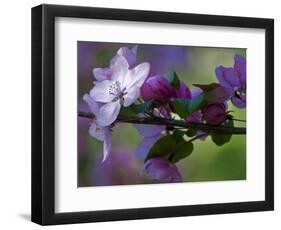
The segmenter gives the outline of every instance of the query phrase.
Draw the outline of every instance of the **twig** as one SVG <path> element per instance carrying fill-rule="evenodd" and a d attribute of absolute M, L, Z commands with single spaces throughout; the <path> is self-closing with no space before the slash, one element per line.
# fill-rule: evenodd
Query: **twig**
<path fill-rule="evenodd" d="M 236 134 L 238 135 L 243 134 L 241 135 L 246 134 L 246 128 L 242 127 L 234 127 L 220 126 L 216 126 L 199 123 L 193 123 L 182 120 L 178 120 L 162 118 L 140 117 L 130 117 L 118 116 L 116 120 L 116 122 L 123 123 L 146 124 L 155 125 L 163 125 L 177 127 L 181 127 L 195 129 L 201 130 L 209 133 L 230 134 Z M 79 111 L 79 116 L 85 118 L 92 119 L 95 117 L 94 114 L 87 112 Z"/>
<path fill-rule="evenodd" d="M 232 118 L 233 121 L 244 122 L 246 122 L 246 120 L 238 119 Z"/>

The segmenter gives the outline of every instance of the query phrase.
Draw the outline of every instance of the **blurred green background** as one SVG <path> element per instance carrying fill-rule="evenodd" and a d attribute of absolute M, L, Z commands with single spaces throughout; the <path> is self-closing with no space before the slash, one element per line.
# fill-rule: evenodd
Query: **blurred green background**
<path fill-rule="evenodd" d="M 134 151 L 142 138 L 131 124 L 119 124 L 114 127 L 113 132 L 113 143 L 110 157 L 103 163 L 101 163 L 102 155 L 102 143 L 96 140 L 89 135 L 88 130 L 90 125 L 89 120 L 82 118 L 78 118 L 78 186 L 121 185 L 152 183 L 159 183 L 146 176 L 140 176 L 139 172 L 144 164 L 134 156 Z M 138 44 L 137 64 L 145 61 L 150 63 L 151 67 L 149 76 L 156 74 L 160 74 L 167 75 L 170 70 L 176 71 L 180 79 L 184 81 L 191 89 L 196 89 L 191 85 L 195 83 L 205 84 L 217 82 L 214 71 L 216 67 L 220 65 L 232 67 L 234 63 L 233 58 L 235 54 L 240 54 L 246 57 L 246 49 L 228 48 L 192 47 Z M 194 142 L 194 150 L 191 155 L 178 163 L 177 166 L 185 182 L 207 181 L 230 180 L 239 180 L 246 179 L 246 135 L 233 135 L 230 142 L 221 147 L 216 146 L 209 137 L 204 141 L 198 140 Z M 84 111 L 90 111 L 86 104 L 82 99 L 84 94 L 89 92 L 93 85 L 94 78 L 91 70 L 96 67 L 107 67 L 111 59 L 120 47 L 131 47 L 136 44 L 107 43 L 78 41 L 77 45 L 78 63 L 78 109 Z M 246 109 L 238 109 L 228 102 L 228 110 L 232 110 L 235 118 L 246 120 Z M 235 126 L 245 127 L 246 123 L 236 121 Z"/>

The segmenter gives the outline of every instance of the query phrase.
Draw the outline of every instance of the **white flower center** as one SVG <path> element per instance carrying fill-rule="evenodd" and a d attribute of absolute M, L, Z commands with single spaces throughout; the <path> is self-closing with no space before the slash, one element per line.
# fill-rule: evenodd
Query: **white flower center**
<path fill-rule="evenodd" d="M 109 94 L 113 95 L 115 96 L 114 101 L 118 100 L 124 96 L 124 95 L 128 93 L 125 92 L 126 88 L 122 89 L 121 87 L 121 83 L 118 81 L 114 82 L 109 86 Z"/>

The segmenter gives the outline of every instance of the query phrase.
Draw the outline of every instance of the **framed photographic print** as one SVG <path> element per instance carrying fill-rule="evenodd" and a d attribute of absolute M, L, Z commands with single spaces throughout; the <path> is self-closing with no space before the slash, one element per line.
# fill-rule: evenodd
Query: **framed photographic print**
<path fill-rule="evenodd" d="M 274 134 L 274 21 L 269 19 L 114 9 L 50 5 L 40 5 L 32 9 L 32 221 L 42 225 L 168 217 L 274 210 L 273 168 Z"/>

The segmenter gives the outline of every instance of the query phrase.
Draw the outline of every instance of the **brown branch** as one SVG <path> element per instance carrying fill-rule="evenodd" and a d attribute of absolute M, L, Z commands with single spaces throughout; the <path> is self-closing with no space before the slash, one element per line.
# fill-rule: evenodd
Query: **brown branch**
<path fill-rule="evenodd" d="M 234 127 L 220 126 L 216 126 L 199 123 L 193 123 L 182 120 L 178 120 L 162 118 L 142 117 L 130 117 L 118 116 L 116 120 L 116 122 L 123 123 L 146 124 L 155 125 L 164 125 L 168 126 L 179 127 L 195 129 L 204 131 L 208 133 L 212 133 L 231 134 L 236 134 L 241 135 L 246 134 L 246 128 L 242 127 Z M 91 113 L 87 112 L 79 111 L 79 116 L 84 118 L 93 119 L 95 116 Z"/>

